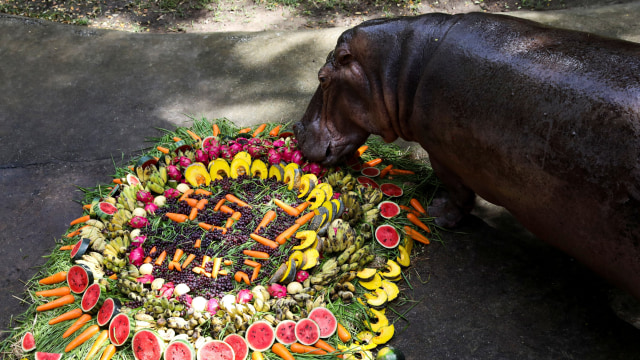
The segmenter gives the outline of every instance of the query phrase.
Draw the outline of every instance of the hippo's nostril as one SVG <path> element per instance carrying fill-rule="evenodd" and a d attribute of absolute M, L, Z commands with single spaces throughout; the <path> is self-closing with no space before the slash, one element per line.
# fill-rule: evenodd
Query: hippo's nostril
<path fill-rule="evenodd" d="M 331 154 L 331 149 L 330 145 L 328 145 L 326 151 L 325 155 L 325 159 L 329 158 Z"/>

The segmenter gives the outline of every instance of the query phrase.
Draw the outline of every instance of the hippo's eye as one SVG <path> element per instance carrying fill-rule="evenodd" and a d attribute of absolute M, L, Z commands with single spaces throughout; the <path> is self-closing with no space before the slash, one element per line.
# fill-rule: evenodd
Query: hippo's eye
<path fill-rule="evenodd" d="M 324 89 L 328 86 L 329 82 L 329 77 L 321 73 L 321 74 L 318 75 L 318 79 L 320 83 L 320 86 Z"/>

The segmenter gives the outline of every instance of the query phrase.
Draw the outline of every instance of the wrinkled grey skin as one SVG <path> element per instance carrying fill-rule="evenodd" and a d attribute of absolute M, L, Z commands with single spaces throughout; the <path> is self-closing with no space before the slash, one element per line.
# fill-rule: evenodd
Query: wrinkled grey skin
<path fill-rule="evenodd" d="M 381 135 L 388 143 L 398 138 L 418 142 L 428 153 L 435 173 L 448 189 L 449 197 L 431 209 L 439 224 L 453 226 L 473 208 L 475 193 L 491 202 L 505 207 L 526 227 L 537 236 L 573 256 L 616 285 L 640 299 L 640 45 L 578 32 L 549 28 L 529 21 L 498 15 L 474 13 L 463 15 L 430 14 L 411 18 L 370 21 L 343 33 L 319 74 L 320 85 L 301 120 L 294 128 L 304 156 L 328 166 L 348 156 L 372 134 Z"/>

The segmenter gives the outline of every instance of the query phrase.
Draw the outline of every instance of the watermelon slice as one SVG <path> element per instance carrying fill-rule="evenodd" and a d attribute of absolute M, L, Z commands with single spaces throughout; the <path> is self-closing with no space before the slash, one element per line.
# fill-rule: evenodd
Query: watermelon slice
<path fill-rule="evenodd" d="M 114 215 L 118 210 L 116 206 L 108 202 L 104 201 L 103 202 L 99 202 L 94 205 L 93 207 L 93 211 L 95 211 L 96 215 L 102 219 L 106 219 Z"/>
<path fill-rule="evenodd" d="M 383 201 L 379 203 L 378 208 L 380 211 L 380 215 L 383 217 L 388 219 L 397 216 L 400 212 L 400 208 L 395 202 L 389 201 Z"/>
<path fill-rule="evenodd" d="M 97 315 L 96 319 L 99 326 L 103 326 L 107 325 L 114 316 L 118 314 L 121 306 L 120 300 L 112 298 L 107 298 L 103 303 Z"/>
<path fill-rule="evenodd" d="M 361 170 L 361 174 L 368 177 L 375 177 L 379 175 L 380 174 L 380 170 L 378 168 L 372 167 L 366 167 Z"/>
<path fill-rule="evenodd" d="M 375 181 L 368 177 L 364 176 L 358 176 L 356 180 L 362 185 L 366 187 L 367 187 L 371 186 L 375 188 L 379 188 L 379 186 Z"/>
<path fill-rule="evenodd" d="M 250 348 L 254 351 L 258 351 L 262 352 L 270 348 L 275 340 L 275 332 L 271 325 L 265 321 L 257 321 L 250 325 L 246 332 L 245 337 L 248 343 Z"/>
<path fill-rule="evenodd" d="M 385 183 L 380 185 L 380 188 L 382 192 L 386 195 L 390 197 L 399 197 L 403 195 L 403 191 L 402 188 L 394 184 L 390 183 Z"/>
<path fill-rule="evenodd" d="M 131 186 L 134 187 L 141 184 L 139 178 L 134 175 L 130 174 L 127 174 L 126 179 L 127 183 Z"/>
<path fill-rule="evenodd" d="M 35 356 L 35 360 L 59 360 L 61 359 L 63 354 L 59 353 L 58 353 L 37 352 L 36 352 Z"/>
<path fill-rule="evenodd" d="M 397 231 L 393 226 L 389 225 L 381 225 L 376 228 L 375 233 L 375 238 L 379 244 L 386 248 L 392 249 L 397 247 L 400 241 L 400 237 Z"/>
<path fill-rule="evenodd" d="M 116 346 L 122 346 L 128 339 L 131 334 L 131 322 L 128 316 L 123 313 L 114 316 L 109 325 L 109 338 L 111 342 Z"/>
<path fill-rule="evenodd" d="M 138 167 L 142 167 L 143 169 L 152 165 L 156 165 L 158 161 L 157 159 L 151 156 L 143 156 L 137 161 L 136 166 Z"/>
<path fill-rule="evenodd" d="M 326 308 L 322 307 L 315 308 L 309 313 L 308 318 L 314 321 L 318 326 L 320 330 L 320 338 L 327 338 L 331 336 L 336 332 L 338 323 L 336 318 L 332 312 Z"/>
<path fill-rule="evenodd" d="M 163 341 L 156 332 L 149 329 L 143 329 L 136 332 L 133 337 L 131 343 L 134 356 L 136 360 L 161 360 L 162 356 L 164 343 Z M 165 358 L 166 360 L 166 353 Z"/>
<path fill-rule="evenodd" d="M 87 265 L 79 264 L 73 266 L 68 270 L 67 275 L 67 282 L 69 287 L 72 292 L 76 294 L 80 294 L 84 292 L 90 284 L 94 282 L 93 274 Z"/>
<path fill-rule="evenodd" d="M 217 340 L 211 340 L 202 345 L 198 350 L 197 355 L 197 360 L 234 360 L 235 356 L 233 348 L 228 344 L 223 341 Z"/>
<path fill-rule="evenodd" d="M 82 238 L 75 244 L 70 253 L 71 258 L 73 261 L 81 259 L 84 254 L 86 253 L 89 248 L 90 242 L 91 240 L 88 238 Z"/>
<path fill-rule="evenodd" d="M 277 341 L 285 345 L 291 345 L 297 341 L 295 334 L 295 330 L 296 322 L 292 320 L 286 320 L 279 322 L 275 330 L 276 336 Z"/>
<path fill-rule="evenodd" d="M 233 348 L 235 356 L 235 360 L 244 360 L 248 357 L 249 348 L 248 344 L 245 339 L 241 336 L 237 334 L 231 334 L 226 336 L 223 341 L 230 345 Z"/>
<path fill-rule="evenodd" d="M 31 332 L 26 332 L 23 336 L 21 340 L 21 343 L 23 352 L 29 352 L 35 350 L 36 346 L 35 342 L 35 338 Z"/>
<path fill-rule="evenodd" d="M 95 314 L 101 306 L 104 301 L 104 297 L 103 290 L 98 283 L 94 283 L 87 288 L 82 297 L 81 303 L 81 307 L 83 311 L 91 314 Z"/>
<path fill-rule="evenodd" d="M 301 343 L 305 345 L 312 345 L 316 343 L 320 338 L 320 329 L 317 323 L 309 318 L 305 318 L 298 321 L 295 327 L 295 333 L 297 340 Z"/>
<path fill-rule="evenodd" d="M 167 347 L 164 352 L 164 360 L 195 360 L 196 356 L 195 351 L 193 347 L 188 341 L 180 339 L 171 342 Z"/>

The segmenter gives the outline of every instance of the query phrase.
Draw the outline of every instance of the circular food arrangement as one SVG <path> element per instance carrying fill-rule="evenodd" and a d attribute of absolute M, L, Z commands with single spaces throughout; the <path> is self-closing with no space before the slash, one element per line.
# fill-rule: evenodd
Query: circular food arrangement
<path fill-rule="evenodd" d="M 117 168 L 111 183 L 84 190 L 83 214 L 72 222 L 39 274 L 27 284 L 32 305 L 22 317 L 22 325 L 14 330 L 10 340 L 15 358 L 40 359 L 135 359 L 139 360 L 228 359 L 347 359 L 404 358 L 400 350 L 386 345 L 397 332 L 396 321 L 403 319 L 399 311 L 386 311 L 401 295 L 401 288 L 411 287 L 402 270 L 410 266 L 415 241 L 426 244 L 438 235 L 432 231 L 424 205 L 433 180 L 429 166 L 412 160 L 407 152 L 375 140 L 367 141 L 344 166 L 329 169 L 307 161 L 298 149 L 294 134 L 281 130 L 287 125 L 263 124 L 255 128 L 240 129 L 226 119 L 212 121 L 195 119 L 192 128 L 179 128 L 160 137 L 152 149 L 122 168 Z"/>

